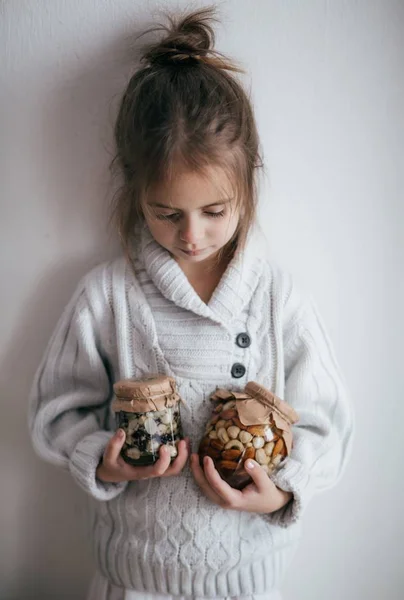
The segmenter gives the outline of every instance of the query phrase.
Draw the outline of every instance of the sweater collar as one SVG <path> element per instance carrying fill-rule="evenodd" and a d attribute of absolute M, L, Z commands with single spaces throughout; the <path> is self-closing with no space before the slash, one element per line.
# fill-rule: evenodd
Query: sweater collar
<path fill-rule="evenodd" d="M 163 296 L 178 306 L 195 314 L 225 325 L 230 323 L 249 303 L 258 283 L 265 260 L 265 244 L 262 234 L 256 230 L 251 231 L 244 250 L 237 251 L 227 268 L 207 305 L 202 301 L 189 282 L 185 274 L 170 253 L 155 241 L 146 225 L 141 228 L 139 243 L 136 254 L 151 279 Z"/>

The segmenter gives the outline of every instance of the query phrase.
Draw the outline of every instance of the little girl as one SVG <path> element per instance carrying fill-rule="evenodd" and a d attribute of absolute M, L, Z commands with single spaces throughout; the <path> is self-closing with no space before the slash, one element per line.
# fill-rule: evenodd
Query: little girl
<path fill-rule="evenodd" d="M 256 228 L 256 177 L 260 165 L 258 136 L 251 104 L 243 88 L 231 73 L 237 69 L 213 48 L 212 11 L 205 9 L 169 23 L 162 40 L 148 47 L 143 57 L 144 65 L 131 79 L 122 100 L 115 128 L 116 163 L 122 171 L 123 183 L 114 208 L 115 221 L 123 243 L 124 255 L 94 269 L 83 278 L 61 317 L 36 376 L 30 399 L 30 428 L 35 449 L 44 459 L 67 469 L 92 499 L 93 517 L 91 527 L 97 570 L 89 596 L 91 600 L 230 598 L 278 600 L 282 580 L 299 541 L 301 516 L 312 495 L 335 484 L 345 467 L 352 431 L 351 412 L 330 343 L 312 302 L 300 296 L 290 277 L 269 263 Z M 253 483 L 240 492 L 224 483 L 207 456 L 202 469 L 195 453 L 211 413 L 210 395 L 219 387 L 241 391 L 248 381 L 257 381 L 293 406 L 301 419 L 294 429 L 294 449 L 279 471 L 269 477 L 254 460 L 245 462 Z M 178 444 L 178 457 L 172 462 L 164 446 L 154 466 L 133 467 L 121 460 L 124 432 L 115 430 L 112 408 L 113 382 L 126 378 L 142 378 L 156 373 L 173 376 L 187 405 L 181 412 L 186 439 Z"/>

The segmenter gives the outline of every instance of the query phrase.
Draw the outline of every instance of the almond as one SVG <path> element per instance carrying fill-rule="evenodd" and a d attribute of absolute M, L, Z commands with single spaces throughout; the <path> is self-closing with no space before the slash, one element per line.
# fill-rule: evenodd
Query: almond
<path fill-rule="evenodd" d="M 220 418 L 226 420 L 232 419 L 237 416 L 237 411 L 234 409 L 230 409 L 228 410 L 221 411 Z"/>
<path fill-rule="evenodd" d="M 228 450 L 224 450 L 221 455 L 224 460 L 228 460 L 232 461 L 236 460 L 240 457 L 242 453 L 240 450 L 236 449 L 230 449 Z"/>
<path fill-rule="evenodd" d="M 274 458 L 279 454 L 283 454 L 285 450 L 285 445 L 283 439 L 284 438 L 279 438 L 276 443 L 273 452 L 272 457 Z"/>
<path fill-rule="evenodd" d="M 225 460 L 221 460 L 217 465 L 219 469 L 225 469 L 230 471 L 234 471 L 237 467 L 238 463 L 233 461 Z"/>
<path fill-rule="evenodd" d="M 247 431 L 253 435 L 253 436 L 257 436 L 264 437 L 268 426 L 264 425 L 252 425 L 247 428 Z"/>
<path fill-rule="evenodd" d="M 252 446 L 251 448 L 247 448 L 244 453 L 243 458 L 245 460 L 250 459 L 254 459 L 255 457 L 255 450 Z"/>
<path fill-rule="evenodd" d="M 232 418 L 234 425 L 235 425 L 241 429 L 239 430 L 247 430 L 247 426 L 242 423 L 238 417 L 239 416 L 236 416 Z"/>
<path fill-rule="evenodd" d="M 213 439 L 210 444 L 211 446 L 212 447 L 218 450 L 223 450 L 224 448 L 224 443 L 219 439 Z"/>
<path fill-rule="evenodd" d="M 221 455 L 220 450 L 216 449 L 211 446 L 209 446 L 206 451 L 206 454 L 213 459 L 217 459 L 220 458 Z"/>

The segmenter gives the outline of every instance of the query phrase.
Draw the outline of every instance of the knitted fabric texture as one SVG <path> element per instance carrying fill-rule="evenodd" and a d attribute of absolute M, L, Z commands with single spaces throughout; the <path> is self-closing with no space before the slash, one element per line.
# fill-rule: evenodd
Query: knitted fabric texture
<path fill-rule="evenodd" d="M 313 302 L 299 295 L 290 277 L 269 263 L 255 235 L 250 237 L 245 250 L 235 256 L 207 305 L 199 298 L 175 260 L 155 242 L 146 228 L 141 231 L 134 271 L 123 258 L 100 265 L 84 277 L 62 315 L 50 341 L 32 387 L 29 422 L 34 448 L 42 458 L 68 470 L 91 499 L 94 554 L 100 571 L 116 586 L 152 593 L 209 597 L 260 594 L 278 589 L 300 536 L 300 518 L 313 493 L 332 487 L 341 476 L 348 457 L 353 426 L 351 410 L 331 345 Z M 279 487 L 293 493 L 293 501 L 277 513 L 261 515 L 223 509 L 203 497 L 187 466 L 180 476 L 109 485 L 96 479 L 95 471 L 115 427 L 111 405 L 114 381 L 130 377 L 139 378 L 156 373 L 174 376 L 188 408 L 182 408 L 183 428 L 196 451 L 211 411 L 209 396 L 218 387 L 239 390 L 250 380 L 257 381 L 291 404 L 299 414 L 300 421 L 294 428 L 294 447 L 291 455 L 272 478 Z M 253 343 L 246 349 L 236 344 L 237 334 L 247 332 Z M 245 375 L 237 380 L 231 375 L 234 363 L 245 365 Z"/>

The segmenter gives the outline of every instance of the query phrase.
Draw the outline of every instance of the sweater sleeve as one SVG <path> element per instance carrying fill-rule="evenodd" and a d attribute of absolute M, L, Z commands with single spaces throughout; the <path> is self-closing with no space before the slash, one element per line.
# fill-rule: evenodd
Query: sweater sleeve
<path fill-rule="evenodd" d="M 292 291 L 285 308 L 285 319 L 283 328 L 285 372 L 285 391 L 284 398 L 298 413 L 299 421 L 293 428 L 293 446 L 291 454 L 284 462 L 281 468 L 270 477 L 278 487 L 293 494 L 292 500 L 282 509 L 268 516 L 271 522 L 285 527 L 299 519 L 311 497 L 316 493 L 333 487 L 341 477 L 349 456 L 353 431 L 353 414 L 343 380 L 328 337 L 313 301 L 309 300 L 301 301 L 297 293 Z"/>
<path fill-rule="evenodd" d="M 105 448 L 113 433 L 105 430 L 112 388 L 106 362 L 103 360 L 94 312 L 87 297 L 84 279 L 64 311 L 49 343 L 41 364 L 38 369 L 32 386 L 29 403 L 29 426 L 34 448 L 40 457 L 56 465 L 69 470 L 78 484 L 88 493 L 98 500 L 109 500 L 121 493 L 127 484 L 103 483 L 96 478 L 96 470 Z"/>

